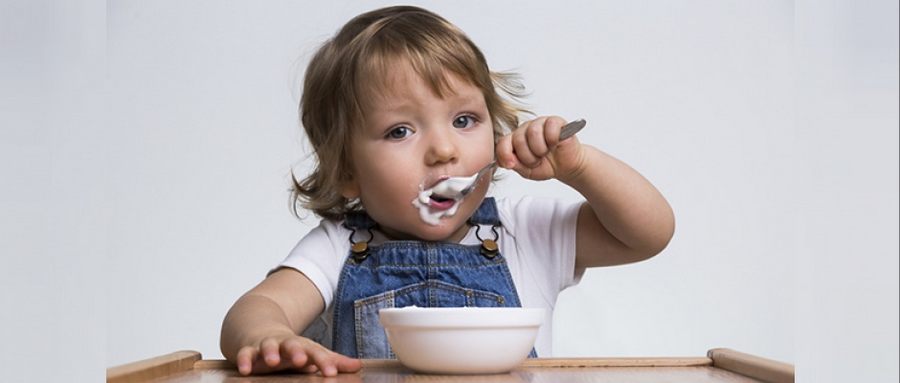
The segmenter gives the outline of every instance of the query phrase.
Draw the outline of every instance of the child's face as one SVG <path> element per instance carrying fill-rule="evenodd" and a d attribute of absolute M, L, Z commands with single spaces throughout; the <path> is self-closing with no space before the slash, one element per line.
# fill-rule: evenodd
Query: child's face
<path fill-rule="evenodd" d="M 417 197 L 421 187 L 429 188 L 443 176 L 469 176 L 494 159 L 493 125 L 481 90 L 453 74 L 447 74 L 449 88 L 442 99 L 433 90 L 408 64 L 399 64 L 392 67 L 385 82 L 390 87 L 375 92 L 366 111 L 365 125 L 355 132 L 352 143 L 353 157 L 352 167 L 353 179 L 342 188 L 344 196 L 350 198 L 359 197 L 368 214 L 379 223 L 381 230 L 394 239 L 419 239 L 433 241 L 459 241 L 469 229 L 465 222 L 483 200 L 491 177 L 483 177 L 476 188 L 462 200 L 455 215 L 442 218 L 437 226 L 424 223 L 412 201 Z"/>

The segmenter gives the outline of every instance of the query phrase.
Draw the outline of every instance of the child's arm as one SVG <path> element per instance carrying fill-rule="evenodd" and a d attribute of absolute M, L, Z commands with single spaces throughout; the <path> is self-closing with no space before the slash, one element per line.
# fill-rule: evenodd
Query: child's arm
<path fill-rule="evenodd" d="M 356 372 L 362 367 L 360 361 L 338 354 L 311 340 L 297 335 L 324 310 L 324 303 L 316 287 L 305 275 L 293 269 L 283 268 L 273 273 L 258 285 L 242 296 L 230 309 L 224 320 L 221 333 L 220 346 L 223 355 L 238 367 L 240 374 L 263 373 L 286 369 L 294 369 L 305 372 L 321 371 L 324 376 L 333 376 L 340 372 Z"/>
<path fill-rule="evenodd" d="M 497 157 L 501 166 L 512 169 L 527 179 L 538 180 L 556 178 L 578 191 L 586 198 L 587 202 L 579 211 L 576 237 L 576 268 L 616 265 L 640 261 L 654 256 L 666 247 L 674 232 L 674 216 L 670 207 L 664 198 L 651 183 L 626 164 L 593 147 L 582 144 L 574 137 L 559 143 L 559 131 L 566 121 L 559 117 L 542 117 L 524 123 L 511 134 L 501 138 L 497 145 Z"/>

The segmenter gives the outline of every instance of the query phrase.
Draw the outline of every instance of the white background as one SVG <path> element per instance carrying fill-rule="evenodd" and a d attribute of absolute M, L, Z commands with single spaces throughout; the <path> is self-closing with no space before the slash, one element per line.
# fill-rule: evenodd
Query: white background
<path fill-rule="evenodd" d="M 520 72 L 531 94 L 527 101 L 535 112 L 588 120 L 580 139 L 628 162 L 660 188 L 675 210 L 678 228 L 670 246 L 659 256 L 640 264 L 589 271 L 580 285 L 562 294 L 556 314 L 554 347 L 557 356 L 700 356 L 713 347 L 726 347 L 795 364 L 799 382 L 892 382 L 898 380 L 898 5 L 892 1 L 659 1 L 631 2 L 415 2 L 455 22 L 482 48 L 493 69 Z M 288 211 L 289 169 L 302 174 L 311 161 L 297 121 L 298 82 L 311 52 L 351 17 L 388 2 L 220 1 L 117 1 L 103 2 L 3 1 L 0 6 L 0 247 L 0 358 L 5 374 L 31 381 L 55 380 L 99 381 L 106 367 L 184 349 L 200 350 L 206 358 L 222 358 L 217 346 L 220 321 L 231 303 L 283 258 L 301 236 L 317 223 L 313 216 L 298 222 Z M 524 182 L 511 173 L 494 187 L 495 196 L 538 195 L 570 199 L 579 197 L 557 182 Z"/>

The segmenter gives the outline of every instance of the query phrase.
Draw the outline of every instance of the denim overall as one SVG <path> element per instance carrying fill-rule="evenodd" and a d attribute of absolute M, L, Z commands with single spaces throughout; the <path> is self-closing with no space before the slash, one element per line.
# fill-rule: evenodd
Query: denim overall
<path fill-rule="evenodd" d="M 389 241 L 379 245 L 368 245 L 372 238 L 371 231 L 378 225 L 364 213 L 349 215 L 344 224 L 351 232 L 352 249 L 342 269 L 333 305 L 333 350 L 350 357 L 391 359 L 395 358 L 378 318 L 378 310 L 384 308 L 413 306 L 424 307 L 521 307 L 505 258 L 499 253 L 496 242 L 500 223 L 494 198 L 486 198 L 468 222 L 477 227 L 476 235 L 483 242 L 479 245 L 465 245 L 453 243 L 410 241 Z M 537 357 L 533 349 L 529 357 Z"/>

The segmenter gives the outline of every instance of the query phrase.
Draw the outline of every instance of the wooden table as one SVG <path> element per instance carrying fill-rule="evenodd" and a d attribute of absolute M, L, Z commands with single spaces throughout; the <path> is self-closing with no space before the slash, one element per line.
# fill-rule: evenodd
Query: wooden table
<path fill-rule="evenodd" d="M 198 351 L 182 351 L 107 369 L 107 383 L 135 382 L 178 383 L 201 382 L 205 383 L 288 382 L 358 383 L 363 382 L 399 383 L 414 382 L 461 382 L 514 383 L 537 382 L 557 383 L 566 382 L 745 382 L 794 382 L 794 369 L 792 365 L 722 348 L 709 350 L 706 357 L 588 358 L 542 358 L 526 360 L 521 366 L 506 374 L 484 375 L 438 375 L 420 374 L 406 368 L 395 360 L 364 360 L 361 372 L 328 378 L 317 375 L 291 374 L 287 373 L 246 377 L 239 375 L 233 365 L 223 360 L 203 360 Z"/>

